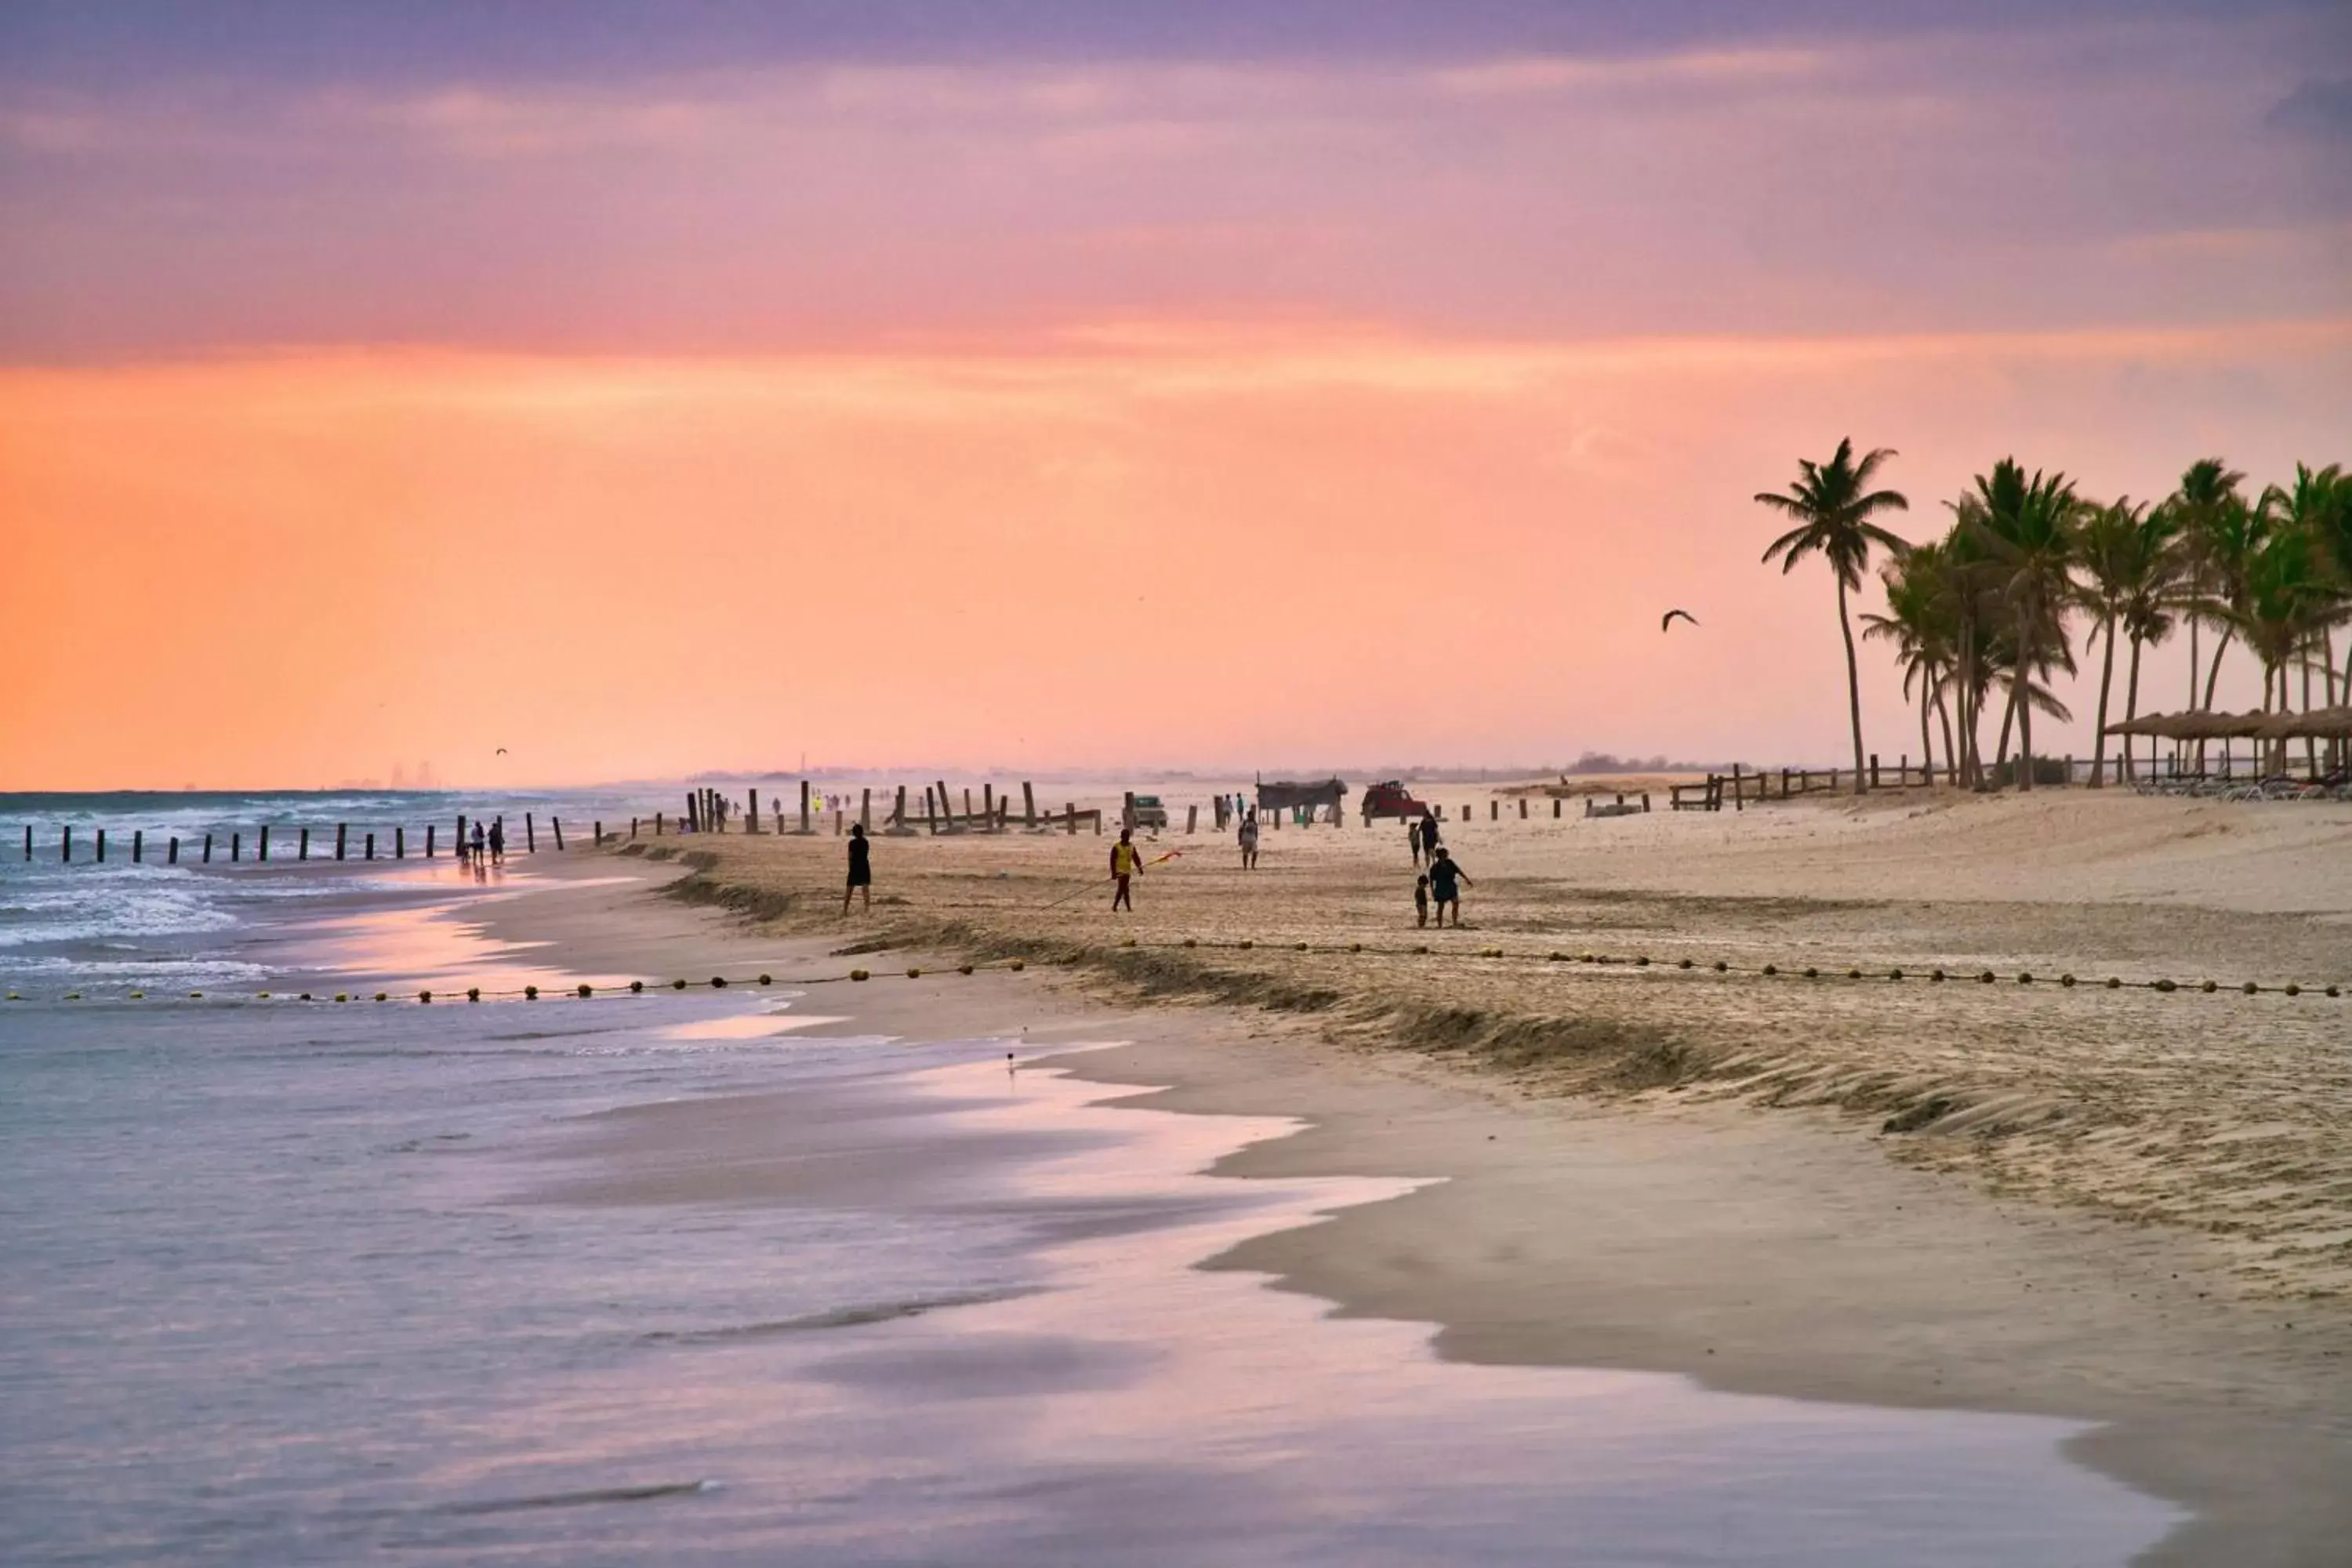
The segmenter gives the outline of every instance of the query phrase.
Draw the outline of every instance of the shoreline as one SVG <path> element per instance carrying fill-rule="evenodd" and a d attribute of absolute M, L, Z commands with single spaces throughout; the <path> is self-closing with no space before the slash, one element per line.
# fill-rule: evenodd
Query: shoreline
<path fill-rule="evenodd" d="M 2352 1504 L 2335 1484 L 2352 1464 L 2352 1336 L 2308 1303 L 2249 1300 L 2220 1289 L 2225 1260 L 2198 1257 L 2178 1234 L 1985 1196 L 1962 1176 L 1890 1163 L 1824 1111 L 1763 1116 L 1727 1104 L 1651 1105 L 1530 1099 L 1447 1063 L 1318 1038 L 1307 1019 L 1194 1005 L 1129 1006 L 1070 992 L 1052 975 L 994 971 L 856 987 L 825 1000 L 861 1033 L 1005 1036 L 1048 1055 L 1055 1041 L 1113 1036 L 1129 1044 L 1051 1059 L 1081 1079 L 1136 1089 L 1122 1101 L 1176 1110 L 1297 1118 L 1303 1130 L 1238 1150 L 1212 1167 L 1220 1176 L 1382 1176 L 1430 1184 L 1301 1227 L 1253 1237 L 1204 1266 L 1266 1274 L 1276 1287 L 1334 1302 L 1333 1314 L 1427 1322 L 1441 1357 L 1481 1363 L 1609 1367 L 1682 1373 L 1710 1388 L 1863 1404 L 2053 1415 L 2100 1424 L 2068 1445 L 2078 1459 L 2196 1514 L 2142 1561 L 2156 1563 L 2315 1563 L 2352 1531 Z M 841 944 L 746 931 L 734 911 L 654 896 L 669 872 L 614 884 L 603 858 L 468 914 L 492 940 L 551 944 L 567 968 L 659 970 L 709 953 L 778 964 Z"/>

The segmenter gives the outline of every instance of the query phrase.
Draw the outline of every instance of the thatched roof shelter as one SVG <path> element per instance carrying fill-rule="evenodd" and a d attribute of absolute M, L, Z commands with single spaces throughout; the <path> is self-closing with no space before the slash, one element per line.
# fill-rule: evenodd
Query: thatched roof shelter
<path fill-rule="evenodd" d="M 2108 734 L 2154 736 L 2164 739 L 2188 741 L 2246 738 L 2259 734 L 2265 722 L 2277 716 L 2253 711 L 2242 715 L 2192 711 L 2142 716 L 2126 724 L 2110 725 Z"/>
<path fill-rule="evenodd" d="M 2287 740 L 2307 738 L 2325 739 L 2352 735 L 2352 707 L 2340 706 L 2297 713 L 2274 714 L 2258 730 L 2259 738 L 2269 740 Z"/>

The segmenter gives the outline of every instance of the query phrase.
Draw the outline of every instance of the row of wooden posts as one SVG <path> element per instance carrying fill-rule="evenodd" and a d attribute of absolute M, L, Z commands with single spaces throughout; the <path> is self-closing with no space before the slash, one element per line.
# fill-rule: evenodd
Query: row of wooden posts
<path fill-rule="evenodd" d="M 384 856 L 378 856 L 378 832 L 362 829 L 355 855 L 350 826 L 339 823 L 334 829 L 333 859 L 408 858 L 408 844 L 404 825 L 391 828 Z M 58 858 L 62 863 L 74 863 L 75 834 L 71 824 L 59 829 Z M 271 826 L 258 826 L 255 844 L 257 862 L 271 861 Z M 227 833 L 226 858 L 234 864 L 245 859 L 245 834 L 239 830 Z M 94 828 L 92 864 L 109 860 L 108 829 Z M 297 829 L 296 861 L 310 861 L 312 830 L 307 826 Z M 421 855 L 431 859 L 439 854 L 436 824 L 425 826 Z M 536 853 L 536 813 L 524 814 L 524 853 Z M 130 858 L 133 864 L 145 863 L 145 830 L 131 833 Z M 163 863 L 176 866 L 182 862 L 182 840 L 175 835 L 166 838 Z M 456 852 L 461 855 L 470 851 L 466 816 L 456 817 Z M 217 834 L 208 830 L 201 837 L 200 863 L 214 863 Z M 28 825 L 23 828 L 23 858 L 27 863 L 36 858 L 35 828 Z M 554 849 L 564 850 L 565 841 L 560 817 L 550 816 Z M 600 821 L 592 825 L 594 842 L 602 844 L 604 834 Z"/>
<path fill-rule="evenodd" d="M 727 832 L 730 817 L 739 818 L 743 834 L 816 834 L 819 821 L 829 814 L 835 836 L 845 832 L 851 818 L 845 795 L 831 805 L 805 779 L 800 783 L 796 818 L 789 816 L 783 802 L 772 799 L 764 826 L 758 789 L 750 789 L 740 811 L 719 791 L 705 787 L 688 792 L 685 813 L 674 822 L 677 832 Z M 929 833 L 1004 832 L 1014 825 L 1009 792 L 1000 795 L 992 783 L 982 783 L 977 808 L 970 787 L 963 788 L 959 814 L 943 779 L 922 786 L 920 820 Z M 909 786 L 898 784 L 884 818 L 884 832 L 914 834 L 917 818 L 911 814 Z M 1103 811 L 1065 803 L 1057 821 L 1071 835 L 1085 822 L 1098 835 L 1103 829 Z M 1050 810 L 1041 818 L 1032 782 L 1023 781 L 1020 825 L 1026 830 L 1053 826 L 1056 819 Z M 870 831 L 874 830 L 874 789 L 862 786 L 855 820 Z M 652 834 L 661 837 L 674 826 L 665 812 L 651 818 Z M 1133 825 L 1136 799 L 1131 792 L 1127 796 L 1125 821 Z M 630 837 L 637 837 L 647 826 L 643 818 L 631 818 Z M 1194 806 L 1187 829 L 1192 830 L 1198 815 Z"/>
<path fill-rule="evenodd" d="M 1705 782 L 1673 785 L 1670 802 L 1674 810 L 1742 810 L 1745 805 L 1850 788 L 1854 779 L 1853 770 L 1832 767 L 1825 770 L 1793 768 L 1749 770 L 1736 763 L 1728 773 L 1709 773 Z M 1871 789 L 1935 787 L 1937 772 L 1931 763 L 1912 767 L 1906 753 L 1889 769 L 1873 753 L 1864 771 Z M 2067 787 L 2080 783 L 2120 786 L 2130 780 L 2127 761 L 2119 755 L 2081 763 L 2071 754 L 2061 759 L 2061 778 Z M 2158 773 L 2158 759 L 2152 755 L 2143 763 L 2149 778 L 2183 773 L 2174 758 L 2163 758 L 2163 773 Z M 2229 756 L 2224 745 L 2221 776 L 2228 776 Z"/>

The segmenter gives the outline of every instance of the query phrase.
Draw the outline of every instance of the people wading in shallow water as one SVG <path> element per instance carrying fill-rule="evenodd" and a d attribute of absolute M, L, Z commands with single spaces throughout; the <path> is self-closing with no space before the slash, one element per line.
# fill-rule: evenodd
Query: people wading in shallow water
<path fill-rule="evenodd" d="M 871 884 L 870 843 L 866 835 L 864 825 L 860 823 L 850 826 L 848 842 L 847 879 L 843 909 L 844 918 L 848 915 L 853 896 L 862 898 L 864 910 L 870 912 L 870 888 Z"/>
<path fill-rule="evenodd" d="M 1472 880 L 1451 858 L 1450 851 L 1441 846 L 1436 850 L 1428 873 L 1438 926 L 1444 927 L 1446 910 L 1450 905 L 1454 912 L 1454 923 L 1457 929 L 1461 923 L 1459 884 L 1472 884 Z"/>
<path fill-rule="evenodd" d="M 1116 886 L 1111 907 L 1114 912 L 1123 907 L 1132 912 L 1131 880 L 1141 869 L 1140 851 L 1131 841 L 1131 830 L 1122 828 L 1118 841 L 1110 849 L 1109 868 Z"/>
<path fill-rule="evenodd" d="M 1257 862 L 1259 839 L 1259 824 L 1255 811 L 1251 811 L 1242 819 L 1237 835 L 1244 869 L 1255 868 Z"/>

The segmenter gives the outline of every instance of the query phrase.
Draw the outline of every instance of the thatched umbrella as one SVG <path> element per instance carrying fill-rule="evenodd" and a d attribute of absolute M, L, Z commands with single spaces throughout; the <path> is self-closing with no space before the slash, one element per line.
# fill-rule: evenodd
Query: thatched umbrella
<path fill-rule="evenodd" d="M 2274 741 L 2307 738 L 2326 739 L 2352 736 L 2352 707 L 2338 706 L 2298 713 L 2274 714 L 2260 730 L 2259 738 Z"/>
<path fill-rule="evenodd" d="M 2179 741 L 2191 741 L 2242 738 L 2255 734 L 2269 716 L 2259 712 L 2240 715 L 2191 711 L 2142 716 L 2126 723 L 2110 726 L 2109 734 L 2150 736 Z"/>

